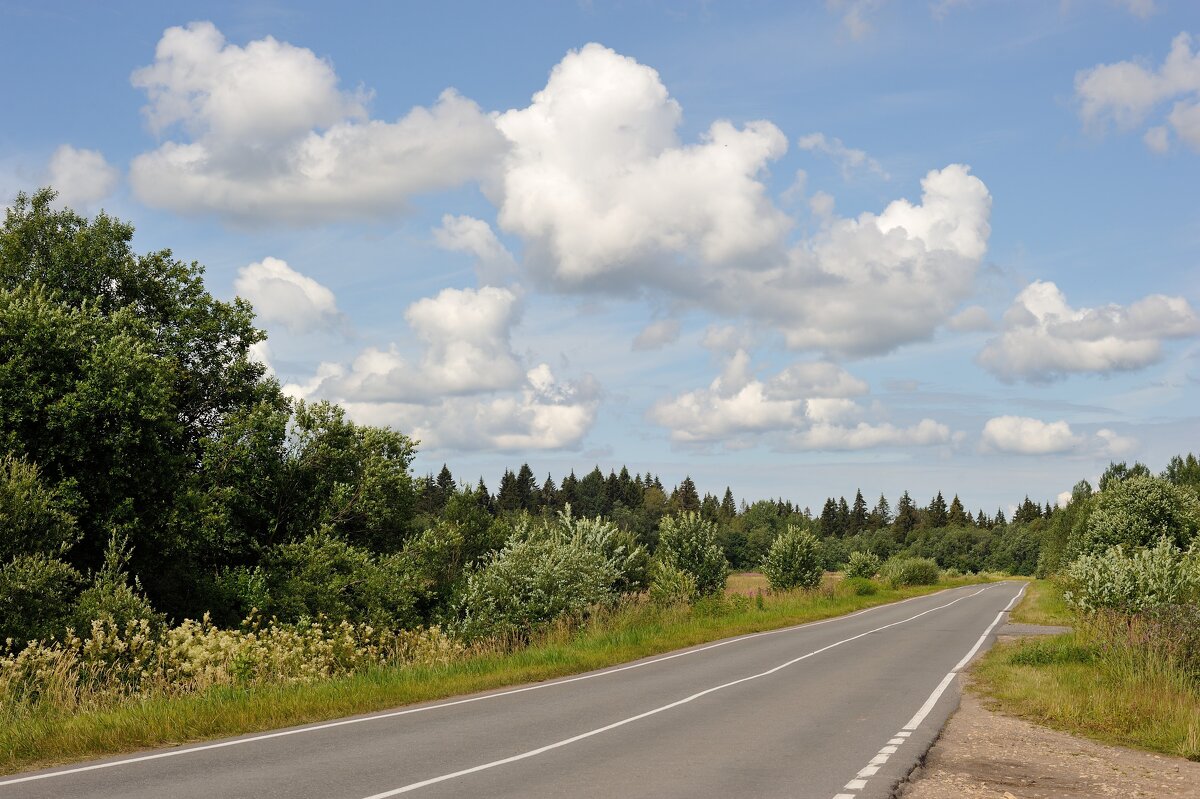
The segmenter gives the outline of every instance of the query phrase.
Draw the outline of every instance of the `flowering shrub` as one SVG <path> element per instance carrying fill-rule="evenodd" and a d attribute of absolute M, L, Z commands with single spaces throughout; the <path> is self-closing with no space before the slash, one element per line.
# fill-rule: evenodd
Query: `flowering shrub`
<path fill-rule="evenodd" d="M 1157 606 L 1187 602 L 1200 598 L 1200 543 L 1193 543 L 1188 552 L 1182 552 L 1165 535 L 1152 547 L 1129 550 L 1123 545 L 1111 546 L 1102 553 L 1080 555 L 1067 567 L 1066 576 L 1071 588 L 1063 594 L 1067 601 L 1084 612 L 1092 612 L 1103 609 L 1129 614 L 1137 613 Z"/>
<path fill-rule="evenodd" d="M 882 562 L 878 555 L 871 552 L 855 551 L 850 554 L 845 567 L 845 577 L 850 578 L 859 577 L 868 579 L 872 578 L 879 572 Z"/>
<path fill-rule="evenodd" d="M 125 697 L 195 693 L 214 686 L 283 683 L 305 683 L 364 670 L 375 665 L 431 665 L 448 663 L 463 654 L 464 648 L 436 627 L 395 632 L 343 621 L 335 625 L 323 619 L 291 625 L 249 617 L 238 630 L 217 628 L 206 615 L 201 621 L 187 620 L 156 635 L 147 619 L 132 620 L 123 629 L 107 618 L 94 621 L 86 639 L 72 633 L 62 642 L 34 642 L 16 651 L 10 639 L 0 657 L 0 706 L 11 708 L 48 704 L 70 710 L 112 702 Z"/>
<path fill-rule="evenodd" d="M 790 590 L 796 588 L 813 588 L 819 585 L 823 572 L 819 555 L 820 543 L 814 535 L 793 525 L 788 525 L 786 531 L 773 542 L 762 564 L 762 570 L 774 590 Z"/>
<path fill-rule="evenodd" d="M 666 606 L 691 602 L 697 597 L 696 582 L 694 575 L 662 560 L 655 560 L 650 569 L 650 579 L 649 592 L 651 601 L 660 606 Z"/>
<path fill-rule="evenodd" d="M 1200 530 L 1200 501 L 1192 491 L 1159 478 L 1136 476 L 1112 484 L 1097 496 L 1093 510 L 1079 529 L 1073 531 L 1068 545 L 1069 555 L 1095 554 L 1117 544 L 1132 548 L 1153 546 L 1161 537 L 1168 537 L 1177 548 L 1186 549 Z"/>

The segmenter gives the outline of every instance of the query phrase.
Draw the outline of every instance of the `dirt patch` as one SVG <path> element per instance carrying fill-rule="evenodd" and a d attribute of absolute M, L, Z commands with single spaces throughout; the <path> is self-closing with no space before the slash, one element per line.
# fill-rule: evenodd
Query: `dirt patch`
<path fill-rule="evenodd" d="M 896 794 L 903 799 L 1070 799 L 1076 797 L 1174 797 L 1181 799 L 1200 799 L 1200 764 L 1177 758 L 1121 748 L 1082 739 L 986 709 L 979 698 L 967 692 L 922 765 Z"/>

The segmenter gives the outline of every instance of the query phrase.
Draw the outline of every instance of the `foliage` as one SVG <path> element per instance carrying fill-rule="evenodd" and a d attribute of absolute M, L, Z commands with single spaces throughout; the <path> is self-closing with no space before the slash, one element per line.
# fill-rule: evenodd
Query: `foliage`
<path fill-rule="evenodd" d="M 878 593 L 879 587 L 874 581 L 866 577 L 860 576 L 848 576 L 838 584 L 837 589 L 842 593 L 848 593 L 857 596 L 870 596 Z"/>
<path fill-rule="evenodd" d="M 4 533 L 0 540 L 0 564 L 20 554 L 60 555 L 77 542 L 79 534 L 74 516 L 69 512 L 68 488 L 51 487 L 44 482 L 36 465 L 9 454 L 0 458 L 0 528 Z"/>
<path fill-rule="evenodd" d="M 872 578 L 879 572 L 882 562 L 879 556 L 871 552 L 855 551 L 850 554 L 846 564 L 845 573 L 846 578 Z"/>
<path fill-rule="evenodd" d="M 102 567 L 93 573 L 90 583 L 80 594 L 73 613 L 72 625 L 75 630 L 87 630 L 96 622 L 104 622 L 122 630 L 132 624 L 144 624 L 157 630 L 161 628 L 165 620 L 162 614 L 155 611 L 142 589 L 140 582 L 136 577 L 130 578 L 128 569 L 131 553 L 127 538 L 118 536 L 114 531 L 110 537 L 106 548 Z"/>
<path fill-rule="evenodd" d="M 691 603 L 698 597 L 695 575 L 662 560 L 656 560 L 651 563 L 649 593 L 652 602 L 660 606 Z"/>
<path fill-rule="evenodd" d="M 460 602 L 461 618 L 456 630 L 466 639 L 497 637 L 515 641 L 526 640 L 534 630 L 561 616 L 582 617 L 594 605 L 611 603 L 616 597 L 613 587 L 620 578 L 617 568 L 599 551 L 578 540 L 563 537 L 535 535 L 515 538 L 487 559 L 481 567 L 468 576 Z"/>
<path fill-rule="evenodd" d="M 1164 479 L 1147 476 L 1135 476 L 1113 482 L 1096 497 L 1094 507 L 1082 528 L 1073 531 L 1068 550 L 1071 556 L 1101 552 L 1112 546 L 1141 547 L 1150 546 L 1165 535 L 1176 548 L 1187 548 L 1200 529 L 1200 500 L 1189 489 L 1175 485 Z"/>
<path fill-rule="evenodd" d="M 929 558 L 904 557 L 892 559 L 884 563 L 880 570 L 880 578 L 892 587 L 919 585 L 932 585 L 937 584 L 940 578 L 939 568 L 936 562 Z"/>
<path fill-rule="evenodd" d="M 789 526 L 783 534 L 776 538 L 762 562 L 762 570 L 774 590 L 791 590 L 797 588 L 813 588 L 820 584 L 823 571 L 821 567 L 819 552 L 820 543 L 815 536 L 794 526 Z"/>
<path fill-rule="evenodd" d="M 260 566 L 251 571 L 233 572 L 244 593 L 241 598 L 249 613 L 255 608 L 268 616 L 292 623 L 324 617 L 392 629 L 415 626 L 418 621 L 415 610 L 418 597 L 417 580 L 407 560 L 397 555 L 381 555 L 353 545 L 334 535 L 327 526 L 301 540 L 278 545 L 266 553 Z"/>
<path fill-rule="evenodd" d="M 1102 553 L 1081 555 L 1068 566 L 1065 574 L 1070 586 L 1064 594 L 1065 599 L 1076 608 L 1088 613 L 1104 609 L 1126 614 L 1133 614 L 1158 606 L 1200 600 L 1200 543 L 1195 544 L 1186 552 L 1181 552 L 1168 537 L 1164 536 L 1152 547 L 1144 547 L 1129 551 L 1123 543 L 1110 547 Z"/>
<path fill-rule="evenodd" d="M 715 525 L 694 512 L 686 512 L 675 516 L 664 517 L 660 525 L 657 555 L 661 560 L 692 575 L 696 582 L 696 592 L 702 596 L 722 593 L 730 570 L 729 565 L 717 542 Z"/>
<path fill-rule="evenodd" d="M 77 595 L 84 582 L 83 575 L 59 559 L 43 554 L 17 556 L 0 568 L 0 642 L 10 638 L 20 643 L 63 635 L 73 613 Z"/>

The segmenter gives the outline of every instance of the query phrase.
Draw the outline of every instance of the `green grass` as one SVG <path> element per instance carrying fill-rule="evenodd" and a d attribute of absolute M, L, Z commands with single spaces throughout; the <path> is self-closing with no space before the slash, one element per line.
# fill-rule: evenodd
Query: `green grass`
<path fill-rule="evenodd" d="M 1166 659 L 1144 649 L 1125 646 L 1100 646 L 1102 638 L 1082 624 L 1076 632 L 1050 637 L 1025 639 L 997 645 L 973 668 L 972 687 L 990 700 L 997 709 L 1056 729 L 1110 743 L 1200 760 L 1200 682 Z M 1013 616 L 1021 622 L 1043 624 L 1079 624 L 1062 601 L 1060 589 L 1045 581 L 1035 581 Z"/>
<path fill-rule="evenodd" d="M 1075 621 L 1072 611 L 1063 598 L 1063 589 L 1060 583 L 1048 580 L 1031 580 L 1021 602 L 1011 613 L 1011 622 L 1018 623 L 1045 625 L 1071 625 Z"/>
<path fill-rule="evenodd" d="M 0 711 L 0 773 L 10 773 L 72 761 L 325 720 L 414 703 L 565 676 L 726 637 L 814 621 L 979 580 L 960 579 L 933 586 L 885 589 L 872 596 L 842 595 L 836 589 L 765 596 L 762 607 L 748 598 L 703 601 L 694 608 L 659 609 L 646 604 L 631 605 L 601 616 L 580 629 L 553 631 L 535 644 L 514 652 L 478 654 L 443 667 L 385 668 L 311 684 L 213 690 L 200 694 L 152 697 L 108 708 L 71 714 L 51 710 L 13 717 Z"/>

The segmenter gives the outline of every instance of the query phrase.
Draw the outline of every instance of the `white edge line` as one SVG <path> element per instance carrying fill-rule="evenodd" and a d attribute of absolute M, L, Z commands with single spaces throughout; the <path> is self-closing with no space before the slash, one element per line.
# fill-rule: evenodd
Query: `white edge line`
<path fill-rule="evenodd" d="M 924 594 L 893 602 L 874 606 L 852 613 L 797 625 L 738 636 L 707 645 L 691 648 L 665 656 L 556 680 L 532 684 L 523 687 L 413 708 L 352 718 L 185 748 L 25 776 L 0 781 L 0 787 L 189 754 L 362 723 L 382 720 L 449 707 L 493 699 L 614 674 L 651 665 L 759 637 L 779 634 L 848 619 L 859 615 L 971 586 L 958 586 L 929 594 Z"/>
<path fill-rule="evenodd" d="M 678 700 L 588 731 L 521 753 L 454 772 L 441 775 L 386 791 L 370 795 L 364 799 L 385 799 L 460 777 L 530 758 L 571 744 L 694 701 L 702 697 L 730 687 L 771 675 L 797 663 L 842 645 L 916 619 L 981 593 L 991 586 L 986 586 L 975 593 L 964 596 L 901 620 L 843 639 L 787 661 L 770 669 L 703 690 Z"/>

